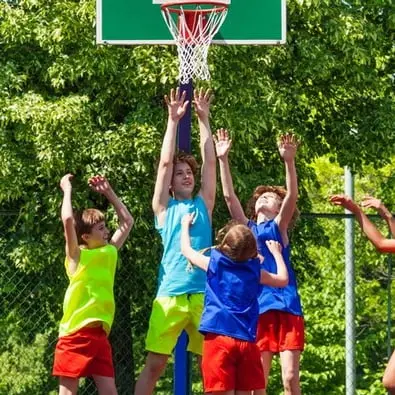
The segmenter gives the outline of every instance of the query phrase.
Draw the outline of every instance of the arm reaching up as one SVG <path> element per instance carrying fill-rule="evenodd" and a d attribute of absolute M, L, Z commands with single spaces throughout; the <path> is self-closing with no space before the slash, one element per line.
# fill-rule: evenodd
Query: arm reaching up
<path fill-rule="evenodd" d="M 361 203 L 362 208 L 363 207 L 372 208 L 376 210 L 381 217 L 385 220 L 390 230 L 392 237 L 395 237 L 395 219 L 392 215 L 391 213 L 382 202 L 380 199 L 375 198 L 371 196 L 366 196 Z"/>
<path fill-rule="evenodd" d="M 288 271 L 285 264 L 281 251 L 281 244 L 275 241 L 271 240 L 267 240 L 266 244 L 269 250 L 272 254 L 275 260 L 277 267 L 277 274 L 271 273 L 263 269 L 261 271 L 261 284 L 263 284 L 275 287 L 284 287 L 288 285 L 289 278 L 288 277 Z"/>
<path fill-rule="evenodd" d="M 178 87 L 176 90 L 172 89 L 169 96 L 165 95 L 165 101 L 168 108 L 168 118 L 167 127 L 163 141 L 157 173 L 154 193 L 152 201 L 152 206 L 155 216 L 157 216 L 159 226 L 163 225 L 169 196 L 169 191 L 173 170 L 173 161 L 175 152 L 177 136 L 177 128 L 179 121 L 185 114 L 188 103 L 185 99 L 186 95 L 185 91 L 181 94 Z"/>
<path fill-rule="evenodd" d="M 190 241 L 189 229 L 192 224 L 194 218 L 194 214 L 187 214 L 182 218 L 181 243 L 181 252 L 186 258 L 189 262 L 205 271 L 207 271 L 210 258 L 203 255 L 192 248 Z"/>
<path fill-rule="evenodd" d="M 200 91 L 195 90 L 193 103 L 198 117 L 200 137 L 200 148 L 202 161 L 201 178 L 201 188 L 199 193 L 205 201 L 211 219 L 211 217 L 215 202 L 216 188 L 216 162 L 214 146 L 212 134 L 209 121 L 210 112 L 210 108 L 213 97 L 211 90 L 209 88 L 205 93 L 202 88 Z"/>
<path fill-rule="evenodd" d="M 113 235 L 110 242 L 112 244 L 118 249 L 120 249 L 126 240 L 134 224 L 134 220 L 132 216 L 129 212 L 125 205 L 123 204 L 114 191 L 106 178 L 98 175 L 93 177 L 89 179 L 88 184 L 92 190 L 105 196 L 108 200 L 114 207 L 119 220 L 119 224 L 118 228 Z"/>
<path fill-rule="evenodd" d="M 69 270 L 72 275 L 77 269 L 79 261 L 80 253 L 76 231 L 75 229 L 73 212 L 71 199 L 72 191 L 72 186 L 71 181 L 74 175 L 70 174 L 65 174 L 67 175 L 63 176 L 60 182 L 60 186 L 63 192 L 63 198 L 61 212 L 61 216 L 64 230 L 65 242 L 65 248 L 67 259 L 69 263 Z"/>
<path fill-rule="evenodd" d="M 246 216 L 239 200 L 235 193 L 230 169 L 228 156 L 232 144 L 232 140 L 229 137 L 228 131 L 224 129 L 219 129 L 214 137 L 216 152 L 220 167 L 220 174 L 222 187 L 224 198 L 231 216 L 235 220 L 245 225 L 247 224 L 248 220 Z"/>
<path fill-rule="evenodd" d="M 288 238 L 287 231 L 295 210 L 298 197 L 298 186 L 295 160 L 298 144 L 295 135 L 286 134 L 281 136 L 278 145 L 279 153 L 285 164 L 286 182 L 286 195 L 282 203 L 279 213 L 276 218 L 276 221 L 282 234 L 285 245 L 288 244 Z"/>
<path fill-rule="evenodd" d="M 330 198 L 330 202 L 335 205 L 341 206 L 353 213 L 358 221 L 363 232 L 376 248 L 378 251 L 388 253 L 395 253 L 395 239 L 386 239 L 381 233 L 368 218 L 363 212 L 359 206 L 349 197 L 344 195 L 334 195 Z"/>

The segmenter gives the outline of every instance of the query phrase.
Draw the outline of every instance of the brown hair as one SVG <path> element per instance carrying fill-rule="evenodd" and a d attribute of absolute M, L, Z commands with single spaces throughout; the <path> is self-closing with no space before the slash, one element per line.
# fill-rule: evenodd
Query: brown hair
<path fill-rule="evenodd" d="M 256 240 L 250 229 L 246 226 L 235 221 L 231 221 L 223 227 L 217 234 L 217 240 L 219 243 L 217 249 L 236 262 L 241 262 L 256 257 L 258 253 Z"/>
<path fill-rule="evenodd" d="M 182 151 L 180 151 L 174 156 L 173 163 L 174 168 L 177 163 L 187 163 L 191 169 L 194 176 L 196 176 L 199 167 L 195 157 Z M 173 172 L 174 174 L 174 169 Z"/>
<path fill-rule="evenodd" d="M 86 244 L 82 237 L 83 234 L 87 234 L 91 233 L 93 226 L 100 222 L 105 220 L 104 214 L 100 211 L 96 209 L 86 209 L 81 212 L 74 214 L 74 222 L 78 240 L 78 244 Z"/>
<path fill-rule="evenodd" d="M 256 221 L 257 217 L 255 210 L 255 206 L 256 202 L 261 195 L 266 192 L 270 192 L 276 194 L 282 202 L 285 197 L 287 192 L 285 188 L 281 186 L 269 186 L 261 185 L 256 187 L 254 191 L 252 196 L 247 203 L 246 211 L 247 215 L 251 220 Z M 289 227 L 293 227 L 295 223 L 299 216 L 299 211 L 296 206 Z"/>

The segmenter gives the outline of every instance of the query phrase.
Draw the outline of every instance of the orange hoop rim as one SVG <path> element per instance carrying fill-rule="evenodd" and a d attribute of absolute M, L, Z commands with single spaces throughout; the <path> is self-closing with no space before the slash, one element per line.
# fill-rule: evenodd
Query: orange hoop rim
<path fill-rule="evenodd" d="M 192 14 L 196 13 L 197 14 L 205 14 L 215 12 L 221 12 L 227 9 L 229 4 L 227 1 L 213 0 L 215 1 L 209 0 L 183 0 L 181 1 L 169 1 L 161 5 L 161 9 L 164 11 L 166 10 L 171 13 L 182 14 L 180 13 Z M 206 9 L 192 10 L 190 9 L 184 10 L 175 7 L 181 7 L 185 5 L 192 5 L 194 4 L 198 6 L 201 5 L 211 5 L 214 7 L 210 9 Z"/>

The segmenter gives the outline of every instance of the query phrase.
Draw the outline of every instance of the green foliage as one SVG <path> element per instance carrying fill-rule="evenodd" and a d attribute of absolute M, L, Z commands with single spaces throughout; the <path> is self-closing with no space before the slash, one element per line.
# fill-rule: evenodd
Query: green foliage
<path fill-rule="evenodd" d="M 121 338 L 120 344 L 132 334 L 134 372 L 140 371 L 144 358 L 143 341 L 156 285 L 156 275 L 161 250 L 159 237 L 155 233 L 150 205 L 155 176 L 155 165 L 160 149 L 166 117 L 162 96 L 176 83 L 177 69 L 176 48 L 163 46 L 111 47 L 95 45 L 95 1 L 49 0 L 0 1 L 0 178 L 0 201 L 3 210 L 15 210 L 16 216 L 0 216 L 0 357 L 1 361 L 0 392 L 20 394 L 37 393 L 44 394 L 56 390 L 56 383 L 49 379 L 50 360 L 66 282 L 63 270 L 63 244 L 59 213 L 61 195 L 58 186 L 61 176 L 67 172 L 75 173 L 73 204 L 77 209 L 92 205 L 106 210 L 106 202 L 89 192 L 85 182 L 89 176 L 100 172 L 108 177 L 135 217 L 135 229 L 123 252 L 119 272 L 117 296 L 121 301 L 114 330 Z M 288 44 L 281 47 L 213 47 L 210 53 L 211 85 L 217 98 L 212 111 L 212 128 L 225 127 L 231 131 L 234 143 L 231 158 L 236 190 L 244 203 L 257 184 L 284 184 L 283 166 L 276 150 L 276 137 L 281 132 L 293 130 L 303 141 L 297 161 L 300 184 L 300 208 L 304 211 L 337 211 L 326 203 L 329 194 L 342 191 L 342 170 L 333 164 L 348 165 L 363 176 L 357 188 L 376 194 L 389 202 L 395 201 L 393 167 L 390 156 L 395 142 L 394 123 L 393 56 L 394 21 L 391 0 L 366 1 L 290 0 L 288 4 Z M 303 356 L 302 377 L 304 393 L 344 393 L 344 297 L 342 226 L 339 222 L 302 219 L 293 232 L 294 258 L 306 315 L 308 343 Z M 384 363 L 386 276 L 385 258 L 378 256 L 366 242 L 358 239 L 358 373 L 359 394 L 383 394 L 379 380 Z M 228 215 L 219 191 L 213 224 L 218 229 L 227 219 Z M 270 384 L 271 394 L 279 393 L 281 387 L 278 368 L 275 364 Z M 168 390 L 171 380 L 165 379 L 161 385 Z M 108 211 L 110 225 L 114 222 L 113 210 Z M 193 131 L 193 145 L 197 148 L 197 135 Z"/>

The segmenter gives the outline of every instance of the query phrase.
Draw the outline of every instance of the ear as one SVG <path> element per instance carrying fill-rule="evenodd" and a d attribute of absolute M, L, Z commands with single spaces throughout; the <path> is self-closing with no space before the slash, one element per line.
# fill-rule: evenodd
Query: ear
<path fill-rule="evenodd" d="M 85 233 L 81 235 L 81 238 L 86 244 L 88 240 L 89 240 L 90 236 L 90 234 Z"/>

